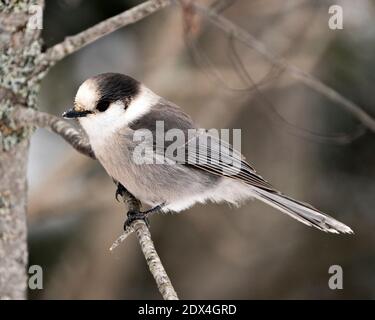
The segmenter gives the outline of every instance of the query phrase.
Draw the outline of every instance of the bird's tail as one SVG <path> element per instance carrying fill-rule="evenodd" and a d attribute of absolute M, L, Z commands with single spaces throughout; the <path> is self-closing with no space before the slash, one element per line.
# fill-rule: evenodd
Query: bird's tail
<path fill-rule="evenodd" d="M 282 194 L 258 188 L 253 189 L 255 197 L 264 202 L 287 214 L 293 218 L 309 226 L 315 227 L 325 232 L 338 233 L 353 233 L 351 228 L 318 210 L 310 205 L 293 199 Z"/>

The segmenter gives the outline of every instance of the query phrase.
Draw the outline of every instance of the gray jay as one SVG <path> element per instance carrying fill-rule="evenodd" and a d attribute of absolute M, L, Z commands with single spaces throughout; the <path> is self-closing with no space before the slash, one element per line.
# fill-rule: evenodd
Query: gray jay
<path fill-rule="evenodd" d="M 142 202 L 156 208 L 162 207 L 163 211 L 179 212 L 192 206 L 197 203 L 214 202 L 225 202 L 237 205 L 248 199 L 256 198 L 309 226 L 313 226 L 325 232 L 338 233 L 353 233 L 349 227 L 308 204 L 293 199 L 283 194 L 262 178 L 245 159 L 228 144 L 203 130 L 183 141 L 177 148 L 189 146 L 183 153 L 183 157 L 198 160 L 192 161 L 146 162 L 138 161 L 134 155 L 139 144 L 134 138 L 136 133 L 146 131 L 156 133 L 156 122 L 163 121 L 163 130 L 176 129 L 185 132 L 196 127 L 191 118 L 176 105 L 159 96 L 138 81 L 126 75 L 115 73 L 105 73 L 89 78 L 79 88 L 75 98 L 74 107 L 63 114 L 64 118 L 77 118 L 87 135 L 96 157 L 110 176 L 118 182 L 119 189 L 123 187 Z M 154 159 L 161 156 L 168 158 L 163 151 L 174 142 L 169 141 L 162 147 L 155 147 L 155 136 L 146 139 L 153 147 L 151 157 Z M 209 142 L 204 143 L 205 152 L 201 152 L 201 145 L 199 138 L 205 135 L 209 137 Z M 191 141 L 198 144 L 198 148 L 190 148 Z M 138 213 L 137 219 L 147 214 Z M 223 146 L 229 152 L 223 152 Z M 227 160 L 231 160 L 232 165 L 229 165 Z"/>

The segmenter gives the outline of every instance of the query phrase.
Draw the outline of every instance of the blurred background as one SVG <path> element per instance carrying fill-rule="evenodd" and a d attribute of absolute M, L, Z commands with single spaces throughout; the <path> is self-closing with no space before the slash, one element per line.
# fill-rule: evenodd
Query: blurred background
<path fill-rule="evenodd" d="M 352 227 L 354 236 L 330 235 L 308 227 L 259 202 L 251 201 L 239 209 L 223 205 L 199 205 L 181 214 L 151 217 L 151 232 L 158 252 L 180 298 L 191 299 L 375 299 L 375 182 L 375 135 L 366 130 L 343 108 L 303 85 L 253 51 L 199 17 L 195 17 L 191 33 L 184 32 L 184 20 L 180 6 L 172 6 L 95 42 L 57 64 L 42 83 L 42 92 L 39 98 L 40 109 L 58 115 L 71 106 L 79 84 L 92 75 L 104 72 L 121 72 L 135 77 L 160 95 L 180 105 L 202 128 L 242 128 L 242 152 L 264 177 L 285 193 L 312 204 Z M 159 299 L 160 295 L 145 262 L 135 236 L 131 237 L 111 254 L 108 249 L 122 231 L 127 208 L 114 200 L 115 186 L 98 163 L 77 153 L 59 137 L 44 130 L 38 130 L 32 139 L 29 167 L 29 230 L 30 264 L 42 265 L 44 272 L 44 290 L 29 291 L 30 299 Z M 274 53 L 317 77 L 374 116 L 375 54 L 375 1 L 257 0 L 207 1 L 199 3 L 210 5 L 263 42 Z M 90 1 L 85 0 L 46 0 L 43 36 L 46 48 L 142 1 L 125 0 Z M 340 4 L 344 10 L 344 30 L 328 29 L 328 9 L 331 4 Z M 328 268 L 336 264 L 343 268 L 344 290 L 330 290 Z"/>

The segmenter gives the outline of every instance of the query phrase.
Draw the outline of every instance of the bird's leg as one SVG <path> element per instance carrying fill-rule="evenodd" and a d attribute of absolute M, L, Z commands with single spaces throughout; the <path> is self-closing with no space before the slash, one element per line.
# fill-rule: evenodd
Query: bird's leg
<path fill-rule="evenodd" d="M 120 195 L 123 199 L 127 195 L 127 199 L 126 201 L 130 209 L 127 213 L 127 219 L 124 224 L 124 231 L 136 220 L 143 220 L 146 224 L 148 228 L 150 226 L 148 218 L 150 215 L 155 214 L 161 212 L 163 207 L 165 203 L 160 204 L 150 209 L 143 212 L 139 210 L 141 204 L 138 199 L 137 199 L 118 181 L 114 180 L 115 184 L 117 185 L 117 189 L 115 195 L 116 200 L 119 201 L 118 198 Z"/>
<path fill-rule="evenodd" d="M 127 217 L 128 217 L 124 224 L 124 230 L 126 230 L 131 224 L 133 222 L 136 220 L 143 220 L 146 224 L 148 228 L 150 226 L 148 217 L 153 214 L 155 214 L 161 212 L 163 207 L 164 203 L 161 204 L 156 206 L 148 210 L 141 212 L 143 211 L 130 211 L 127 213 Z"/>
<path fill-rule="evenodd" d="M 140 201 L 133 196 L 121 183 L 114 179 L 113 180 L 117 187 L 115 194 L 115 198 L 119 203 L 119 196 L 123 199 L 125 203 L 127 203 L 129 210 L 127 213 L 127 217 L 128 217 L 124 224 L 124 229 L 126 229 L 134 220 L 139 219 L 145 220 L 146 224 L 149 225 L 148 221 L 146 221 L 146 219 L 145 215 L 138 210 L 139 209 L 141 205 Z"/>

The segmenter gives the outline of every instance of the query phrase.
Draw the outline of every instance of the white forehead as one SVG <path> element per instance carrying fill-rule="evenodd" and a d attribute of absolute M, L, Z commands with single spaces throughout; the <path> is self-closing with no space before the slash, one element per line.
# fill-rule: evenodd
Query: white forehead
<path fill-rule="evenodd" d="M 93 80 L 89 79 L 84 82 L 79 88 L 76 94 L 75 101 L 78 104 L 87 110 L 94 109 L 99 98 L 99 94 L 95 83 Z"/>

